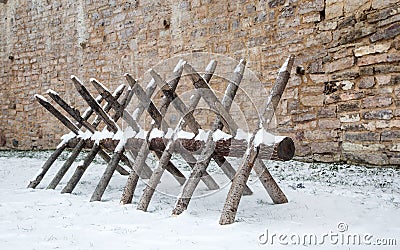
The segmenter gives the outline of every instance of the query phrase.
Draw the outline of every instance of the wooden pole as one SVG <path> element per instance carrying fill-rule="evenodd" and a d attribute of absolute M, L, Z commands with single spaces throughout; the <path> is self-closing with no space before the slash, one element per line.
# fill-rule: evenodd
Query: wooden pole
<path fill-rule="evenodd" d="M 243 192 L 244 187 L 249 177 L 251 170 L 258 155 L 259 149 L 258 145 L 256 145 L 254 141 L 257 134 L 266 127 L 271 121 L 277 106 L 285 88 L 290 76 L 290 72 L 294 61 L 294 56 L 290 55 L 280 70 L 276 81 L 267 100 L 266 107 L 260 122 L 258 130 L 254 132 L 249 145 L 249 151 L 244 155 L 244 160 L 239 168 L 230 188 L 219 222 L 221 225 L 230 224 L 234 222 L 237 211 Z"/>

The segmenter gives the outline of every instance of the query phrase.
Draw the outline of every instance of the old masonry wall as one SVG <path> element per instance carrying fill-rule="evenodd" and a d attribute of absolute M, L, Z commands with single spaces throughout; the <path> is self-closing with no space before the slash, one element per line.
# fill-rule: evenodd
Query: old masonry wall
<path fill-rule="evenodd" d="M 83 108 L 83 103 L 73 90 L 69 77 L 72 73 L 87 81 L 92 76 L 113 87 L 123 83 L 123 74 L 129 72 L 138 77 L 160 61 L 178 54 L 194 52 L 210 52 L 226 55 L 236 59 L 247 58 L 248 68 L 255 72 L 266 90 L 272 83 L 279 67 L 290 53 L 297 56 L 290 81 L 279 107 L 275 132 L 290 136 L 295 140 L 297 157 L 302 159 L 328 162 L 343 161 L 381 165 L 400 165 L 400 0 L 263 0 L 257 1 L 235 0 L 229 1 L 195 0 L 190 1 L 118 0 L 67 0 L 59 1 L 37 0 L 7 0 L 0 3 L 0 147 L 21 149 L 44 148 L 54 148 L 66 129 L 34 101 L 34 93 L 43 93 L 49 88 L 55 89 L 75 106 Z M 254 99 L 260 100 L 266 96 L 265 91 L 249 86 L 248 93 Z M 238 100 L 239 106 L 246 107 L 246 102 Z"/>

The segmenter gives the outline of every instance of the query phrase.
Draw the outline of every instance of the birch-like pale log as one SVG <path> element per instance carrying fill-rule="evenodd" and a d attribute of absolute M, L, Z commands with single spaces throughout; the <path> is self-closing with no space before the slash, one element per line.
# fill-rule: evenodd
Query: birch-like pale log
<path fill-rule="evenodd" d="M 239 204 L 243 193 L 244 187 L 248 179 L 259 152 L 259 147 L 254 142 L 257 133 L 268 126 L 272 119 L 274 114 L 274 110 L 276 109 L 285 88 L 290 77 L 290 73 L 294 60 L 294 56 L 290 55 L 279 71 L 277 79 L 271 91 L 266 103 L 266 107 L 261 118 L 258 130 L 254 132 L 249 144 L 249 151 L 244 155 L 244 160 L 239 168 L 230 188 L 219 222 L 221 225 L 230 224 L 234 222 Z"/>

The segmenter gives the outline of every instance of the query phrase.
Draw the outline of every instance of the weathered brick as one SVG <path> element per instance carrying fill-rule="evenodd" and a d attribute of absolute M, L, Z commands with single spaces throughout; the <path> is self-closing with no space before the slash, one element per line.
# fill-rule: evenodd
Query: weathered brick
<path fill-rule="evenodd" d="M 370 111 L 366 111 L 362 113 L 362 118 L 367 120 L 376 119 L 380 119 L 387 120 L 392 118 L 393 116 L 393 111 L 391 110 L 374 110 Z"/>

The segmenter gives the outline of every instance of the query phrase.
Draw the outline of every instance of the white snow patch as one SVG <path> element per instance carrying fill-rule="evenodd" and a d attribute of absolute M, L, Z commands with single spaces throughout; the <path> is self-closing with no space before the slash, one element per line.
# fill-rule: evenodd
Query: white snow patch
<path fill-rule="evenodd" d="M 91 137 L 91 139 L 95 141 L 95 144 L 99 144 L 100 141 L 104 139 L 113 138 L 114 134 L 115 133 L 110 132 L 106 127 L 101 131 L 95 131 L 95 132 Z"/>
<path fill-rule="evenodd" d="M 146 139 L 148 131 L 146 131 L 142 129 L 141 128 L 137 134 L 136 134 L 135 138 L 140 139 Z"/>
<path fill-rule="evenodd" d="M 39 94 L 35 94 L 34 97 L 42 100 L 46 102 L 48 102 L 46 98 L 43 96 Z"/>
<path fill-rule="evenodd" d="M 135 137 L 136 133 L 137 135 L 136 131 L 133 130 L 132 127 L 127 127 L 123 132 L 118 135 L 120 141 L 119 142 L 114 151 L 115 152 L 120 152 L 123 148 L 128 140 L 129 139 Z M 118 139 L 116 138 L 118 133 L 118 132 L 122 131 L 120 129 L 116 134 L 113 139 Z"/>
<path fill-rule="evenodd" d="M 102 88 L 107 91 L 110 92 L 108 88 L 99 81 L 98 80 L 94 78 L 90 78 L 90 82 L 94 82 L 101 86 L 101 88 Z"/>
<path fill-rule="evenodd" d="M 126 85 L 122 84 L 120 85 L 114 90 L 113 94 L 115 97 L 116 93 L 117 93 L 121 91 L 125 86 Z"/>
<path fill-rule="evenodd" d="M 275 141 L 275 135 L 272 134 L 267 132 L 265 129 L 262 128 L 257 131 L 257 132 L 254 139 L 254 146 L 257 147 L 261 144 L 268 145 L 273 145 Z"/>
<path fill-rule="evenodd" d="M 185 139 L 192 139 L 195 135 L 194 133 L 188 132 L 181 130 L 176 133 L 176 137 L 174 138 Z"/>
<path fill-rule="evenodd" d="M 163 131 L 156 128 L 155 128 L 153 129 L 152 129 L 150 133 L 149 140 L 153 139 L 154 138 L 162 138 L 164 136 L 164 132 Z"/>
<path fill-rule="evenodd" d="M 48 89 L 46 93 L 49 94 L 55 95 L 58 96 L 59 94 L 55 91 L 51 89 Z"/>
<path fill-rule="evenodd" d="M 195 140 L 204 141 L 205 143 L 208 139 L 211 131 L 207 130 L 209 131 L 202 130 L 204 129 L 199 129 L 199 133 L 196 135 Z"/>
<path fill-rule="evenodd" d="M 212 136 L 213 140 L 213 141 L 226 140 L 232 138 L 232 135 L 228 134 L 224 132 L 219 129 L 217 129 L 213 134 Z"/>
<path fill-rule="evenodd" d="M 280 73 L 284 72 L 288 70 L 288 65 L 290 57 L 288 57 L 285 62 L 280 69 L 279 72 Z"/>
<path fill-rule="evenodd" d="M 234 73 L 240 73 L 243 67 L 244 67 L 243 63 L 243 59 L 241 59 L 239 63 L 235 68 Z"/>
<path fill-rule="evenodd" d="M 212 70 L 214 63 L 215 65 L 215 60 L 211 60 L 207 66 L 205 70 L 206 72 L 210 72 Z"/>
<path fill-rule="evenodd" d="M 171 210 L 182 188 L 170 174 L 164 174 L 147 212 L 137 211 L 135 204 L 120 206 L 119 202 L 127 177 L 115 174 L 104 194 L 104 202 L 88 202 L 99 180 L 99 173 L 103 173 L 107 164 L 93 162 L 76 188 L 74 194 L 59 194 L 60 190 L 73 172 L 69 173 L 56 190 L 45 190 L 47 185 L 59 168 L 61 161 L 56 161 L 37 189 L 26 189 L 26 182 L 33 179 L 35 172 L 42 167 L 49 155 L 45 152 L 19 152 L 1 151 L 0 156 L 0 249 L 96 249 L 100 250 L 111 249 L 262 249 L 369 249 L 365 246 L 349 245 L 332 245 L 328 238 L 323 245 L 288 246 L 280 244 L 276 236 L 273 246 L 269 243 L 262 245 L 258 242 L 263 233 L 282 235 L 294 236 L 316 235 L 320 243 L 325 234 L 339 234 L 339 242 L 342 234 L 338 233 L 338 224 L 342 222 L 348 224 L 348 230 L 342 235 L 373 235 L 372 242 L 379 238 L 395 238 L 398 246 L 381 246 L 370 249 L 397 249 L 399 244 L 400 206 L 400 170 L 393 168 L 376 168 L 338 164 L 303 163 L 295 161 L 282 162 L 268 161 L 269 170 L 290 201 L 285 204 L 273 205 L 255 173 L 251 173 L 248 184 L 254 193 L 250 196 L 243 197 L 236 216 L 236 222 L 231 225 L 219 226 L 218 221 L 229 188 L 224 188 L 212 193 L 201 183 L 195 193 L 197 199 L 192 199 L 187 211 L 178 216 L 171 216 Z M 218 183 L 229 185 L 229 180 L 213 162 L 207 170 Z M 147 183 L 139 180 L 137 190 L 143 190 Z M 238 166 L 242 158 L 231 158 L 232 164 Z M 182 168 L 183 175 L 189 176 L 189 169 Z M 182 158 L 177 158 L 176 162 L 183 162 Z M 152 162 L 156 162 L 155 158 L 151 158 Z"/>
<path fill-rule="evenodd" d="M 83 139 L 85 140 L 91 138 L 91 137 L 93 134 L 88 130 L 84 131 L 86 132 L 79 131 L 78 139 L 79 138 Z"/>
<path fill-rule="evenodd" d="M 251 134 L 239 128 L 236 132 L 236 137 L 235 135 L 234 139 L 239 140 L 244 140 L 249 141 L 251 137 Z"/>
<path fill-rule="evenodd" d="M 169 139 L 171 139 L 174 134 L 174 130 L 172 128 L 168 128 L 167 132 L 164 137 L 164 138 Z"/>
<path fill-rule="evenodd" d="M 137 121 L 139 112 L 139 108 L 136 108 L 132 114 L 132 119 L 136 121 Z"/>
<path fill-rule="evenodd" d="M 62 140 L 57 147 L 58 148 L 59 148 L 67 143 L 72 139 L 76 137 L 76 134 L 71 131 L 71 132 L 68 133 L 63 135 L 62 137 L 61 135 L 61 140 Z"/>
<path fill-rule="evenodd" d="M 187 61 L 185 61 L 181 59 L 180 59 L 176 66 L 175 67 L 173 71 L 175 73 L 179 71 L 181 67 L 182 68 L 183 67 L 186 62 Z"/>

